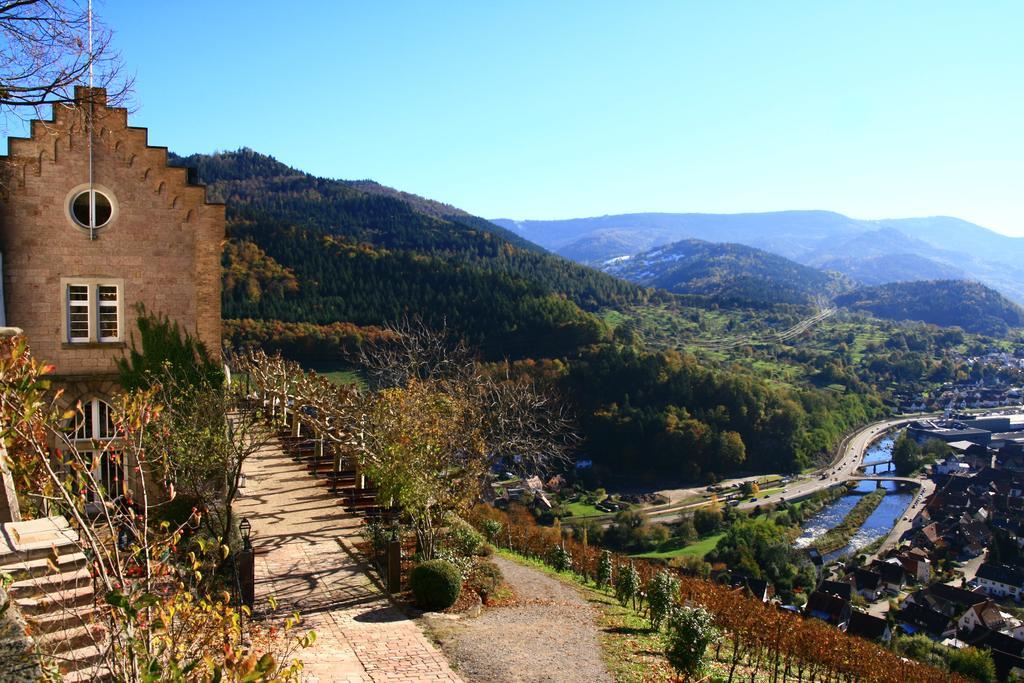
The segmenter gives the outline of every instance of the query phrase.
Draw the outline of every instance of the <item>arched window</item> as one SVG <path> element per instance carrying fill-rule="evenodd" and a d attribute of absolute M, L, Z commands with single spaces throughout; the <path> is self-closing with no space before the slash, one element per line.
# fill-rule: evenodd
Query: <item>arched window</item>
<path fill-rule="evenodd" d="M 104 401 L 95 398 L 82 402 L 82 412 L 76 413 L 73 434 L 72 438 L 77 441 L 84 440 L 108 440 L 113 438 L 115 433 L 110 405 Z"/>
<path fill-rule="evenodd" d="M 101 399 L 94 398 L 81 402 L 81 411 L 77 412 L 68 428 L 69 438 L 84 461 L 92 464 L 92 475 L 96 482 L 106 493 L 107 499 L 113 499 L 122 494 L 124 478 L 124 463 L 114 440 L 116 435 L 111 406 Z M 89 503 L 97 502 L 97 491 L 89 490 L 87 497 Z"/>

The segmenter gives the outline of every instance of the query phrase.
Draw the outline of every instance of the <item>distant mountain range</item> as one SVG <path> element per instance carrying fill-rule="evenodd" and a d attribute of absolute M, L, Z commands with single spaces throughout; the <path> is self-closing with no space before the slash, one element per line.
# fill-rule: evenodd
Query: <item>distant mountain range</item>
<path fill-rule="evenodd" d="M 980 283 L 952 277 L 948 279 L 928 279 L 866 286 L 834 270 L 827 271 L 801 264 L 781 256 L 748 246 L 687 239 L 634 255 L 613 258 L 600 266 L 604 271 L 644 286 L 660 288 L 700 303 L 768 309 L 775 304 L 807 304 L 823 299 L 833 299 L 838 306 L 870 313 L 876 317 L 895 320 L 916 320 L 943 326 L 958 326 L 969 332 L 1000 336 L 1024 323 L 1024 310 L 998 292 Z M 870 257 L 862 261 L 851 256 L 851 263 L 856 269 L 886 257 Z"/>
<path fill-rule="evenodd" d="M 603 272 L 549 253 L 530 240 L 537 235 L 513 225 L 498 226 L 451 206 L 368 181 L 340 181 L 314 177 L 249 149 L 225 153 L 172 158 L 172 162 L 193 167 L 213 198 L 228 201 L 228 243 L 224 255 L 225 277 L 223 311 L 237 342 L 257 340 L 305 357 L 331 353 L 382 323 L 411 317 L 449 328 L 479 347 L 487 357 L 558 357 L 607 338 L 608 329 L 595 313 L 672 299 L 668 292 L 715 304 L 766 307 L 781 303 L 808 303 L 819 295 L 852 297 L 843 304 L 885 317 L 907 318 L 994 332 L 1021 325 L 1020 309 L 986 288 L 943 285 L 941 296 L 928 294 L 928 287 L 859 292 L 853 279 L 838 273 L 892 260 L 885 252 L 904 247 L 923 252 L 896 263 L 914 278 L 940 279 L 973 274 L 942 263 L 949 253 L 892 226 L 873 225 L 869 232 L 833 213 L 823 224 L 808 214 L 789 224 L 789 239 L 818 235 L 818 248 L 802 250 L 806 264 L 744 244 L 716 244 L 694 238 L 599 264 Z M 851 250 L 845 258 L 829 254 L 820 246 L 827 231 L 842 233 Z M 563 231 L 565 240 L 601 245 L 603 240 L 577 237 L 578 227 Z M 1002 243 L 988 244 L 985 235 L 973 235 L 979 251 L 990 254 Z M 907 233 L 920 233 L 920 224 L 908 222 Z M 962 250 L 969 244 L 951 239 L 951 246 Z M 859 282 L 873 282 L 861 273 Z"/>
<path fill-rule="evenodd" d="M 789 211 L 785 212 L 742 214 L 688 214 L 646 213 L 546 221 L 520 221 L 498 218 L 492 222 L 552 251 L 582 263 L 598 266 L 618 257 L 635 255 L 679 240 L 690 239 L 741 244 L 783 256 L 804 265 L 839 272 L 867 285 L 920 280 L 974 279 L 991 286 L 1018 303 L 1024 303 L 1024 238 L 1008 237 L 969 222 L 948 217 L 878 220 L 859 220 L 827 211 Z"/>
<path fill-rule="evenodd" d="M 762 306 L 777 304 L 805 304 L 822 295 L 828 298 L 854 288 L 857 284 L 837 272 L 826 272 L 759 249 L 738 244 L 713 243 L 695 239 L 687 239 L 631 256 L 613 258 L 600 266 L 604 271 L 642 285 L 661 288 L 680 295 L 706 298 L 717 303 Z"/>

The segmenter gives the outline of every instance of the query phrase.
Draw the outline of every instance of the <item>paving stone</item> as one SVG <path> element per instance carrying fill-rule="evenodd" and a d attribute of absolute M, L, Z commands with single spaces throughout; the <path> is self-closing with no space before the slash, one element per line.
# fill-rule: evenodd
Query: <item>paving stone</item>
<path fill-rule="evenodd" d="M 397 681 L 460 681 L 443 656 L 425 636 L 416 623 L 395 607 L 369 579 L 364 565 L 346 548 L 360 540 L 360 520 L 344 512 L 335 498 L 275 443 L 252 457 L 246 467 L 247 486 L 237 506 L 237 513 L 252 523 L 252 540 L 256 553 L 256 582 L 257 614 L 279 619 L 296 610 L 303 619 L 302 628 L 317 631 L 316 643 L 298 654 L 304 665 L 302 680 L 311 683 L 377 683 Z M 272 595 L 277 602 L 277 611 L 271 614 L 268 599 Z"/>

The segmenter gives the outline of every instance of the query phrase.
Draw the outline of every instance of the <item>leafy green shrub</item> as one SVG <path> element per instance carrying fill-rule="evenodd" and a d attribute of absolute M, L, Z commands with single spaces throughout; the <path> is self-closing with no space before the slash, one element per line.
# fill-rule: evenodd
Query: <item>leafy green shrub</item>
<path fill-rule="evenodd" d="M 636 608 L 636 598 L 640 588 L 640 577 L 638 572 L 632 563 L 619 567 L 615 583 L 615 592 L 617 600 L 624 606 L 631 601 Z"/>
<path fill-rule="evenodd" d="M 489 543 L 485 543 L 480 546 L 476 554 L 480 557 L 487 558 L 491 557 L 494 553 L 494 547 Z"/>
<path fill-rule="evenodd" d="M 501 532 L 503 527 L 502 523 L 496 520 L 488 519 L 483 522 L 482 527 L 484 535 L 489 543 L 493 544 L 497 543 L 498 536 Z"/>
<path fill-rule="evenodd" d="M 442 560 L 454 566 L 459 572 L 463 580 L 467 580 L 475 563 L 473 557 L 459 554 L 453 552 L 447 548 L 443 548 L 436 553 L 434 559 Z"/>
<path fill-rule="evenodd" d="M 503 581 L 503 575 L 499 567 L 492 562 L 486 561 L 476 564 L 470 573 L 469 584 L 476 592 L 480 594 L 481 598 L 486 601 L 487 596 L 494 593 Z"/>
<path fill-rule="evenodd" d="M 982 683 L 994 683 L 998 680 L 991 652 L 971 647 L 961 649 L 952 649 L 946 654 L 947 664 L 951 672 L 960 674 Z"/>
<path fill-rule="evenodd" d="M 721 525 L 723 521 L 723 517 L 721 511 L 716 508 L 700 508 L 694 512 L 693 523 L 697 533 L 701 536 L 709 535 L 717 530 Z"/>
<path fill-rule="evenodd" d="M 548 564 L 557 571 L 570 571 L 572 568 L 572 557 L 570 552 L 562 545 L 553 546 L 549 552 Z"/>
<path fill-rule="evenodd" d="M 476 555 L 485 538 L 464 520 L 456 518 L 448 528 L 444 545 L 452 553 L 464 557 L 470 557 Z"/>
<path fill-rule="evenodd" d="M 462 581 L 462 577 L 458 569 L 452 563 L 442 560 L 429 560 L 414 567 L 410 575 L 410 586 L 417 606 L 429 610 L 443 610 L 454 604 L 460 595 Z"/>
<path fill-rule="evenodd" d="M 668 633 L 665 650 L 666 658 L 677 672 L 687 677 L 695 677 L 702 672 L 705 666 L 705 655 L 708 647 L 717 641 L 719 634 L 713 624 L 712 615 L 702 608 L 683 608 L 673 610 L 670 616 Z"/>
<path fill-rule="evenodd" d="M 601 553 L 599 560 L 595 580 L 598 587 L 602 589 L 609 587 L 611 583 L 613 568 L 611 551 L 606 550 Z"/>
<path fill-rule="evenodd" d="M 651 625 L 655 630 L 659 630 L 663 621 L 667 618 L 676 604 L 679 591 L 679 581 L 674 574 L 666 570 L 661 570 L 647 584 L 647 596 Z"/>

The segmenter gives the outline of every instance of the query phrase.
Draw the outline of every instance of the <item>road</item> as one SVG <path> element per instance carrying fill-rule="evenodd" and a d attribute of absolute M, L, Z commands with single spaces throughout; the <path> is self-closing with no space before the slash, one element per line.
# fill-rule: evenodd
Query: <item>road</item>
<path fill-rule="evenodd" d="M 803 499 L 821 490 L 852 479 L 856 479 L 862 476 L 858 469 L 862 461 L 864 454 L 873 442 L 886 433 L 909 422 L 908 418 L 902 417 L 874 423 L 863 428 L 846 438 L 839 450 L 839 457 L 829 466 L 815 472 L 808 478 L 799 480 L 791 485 L 784 491 L 740 506 L 742 508 L 752 507 L 758 504 L 778 503 L 783 499 L 790 501 Z"/>
<path fill-rule="evenodd" d="M 908 532 L 913 528 L 913 520 L 923 510 L 927 500 L 934 492 L 935 484 L 931 479 L 923 478 L 915 481 L 921 486 L 910 505 L 882 543 L 875 552 L 873 557 L 880 557 L 894 545 L 898 543 L 903 537 Z"/>
<path fill-rule="evenodd" d="M 935 488 L 925 479 L 865 475 L 859 470 L 864 454 L 873 442 L 886 433 L 917 419 L 932 416 L 914 415 L 889 419 L 867 425 L 844 439 L 837 450 L 840 455 L 827 466 L 797 478 L 785 486 L 784 490 L 740 503 L 739 509 L 750 510 L 760 506 L 780 503 L 784 501 L 795 502 L 809 497 L 820 491 L 850 480 L 881 478 L 907 482 L 927 487 L 926 496 Z M 652 521 L 671 523 L 679 520 L 683 514 L 708 504 L 706 486 L 696 486 L 691 488 L 668 489 L 655 492 L 669 498 L 670 502 L 666 504 L 639 508 Z M 724 488 L 738 486 L 745 482 L 764 480 L 764 474 L 721 481 L 720 485 Z M 615 513 L 585 518 L 606 527 L 613 521 Z M 563 523 L 571 526 L 574 520 L 568 517 Z"/>
<path fill-rule="evenodd" d="M 847 437 L 838 450 L 840 456 L 828 466 L 801 477 L 785 486 L 785 490 L 742 503 L 737 507 L 748 510 L 759 506 L 775 504 L 785 501 L 799 501 L 827 488 L 849 480 L 867 478 L 858 470 L 865 452 L 873 442 L 886 433 L 915 419 L 904 416 L 870 424 Z M 649 518 L 653 521 L 670 522 L 678 519 L 683 512 L 706 505 L 706 501 L 694 503 L 664 506 L 649 511 Z M 703 486 L 689 489 L 678 489 L 660 492 L 678 500 L 685 497 L 705 493 Z M 722 485 L 726 487 L 759 478 L 747 477 L 742 479 L 723 481 Z M 927 482 L 922 479 L 897 478 L 904 481 L 921 485 Z"/>

